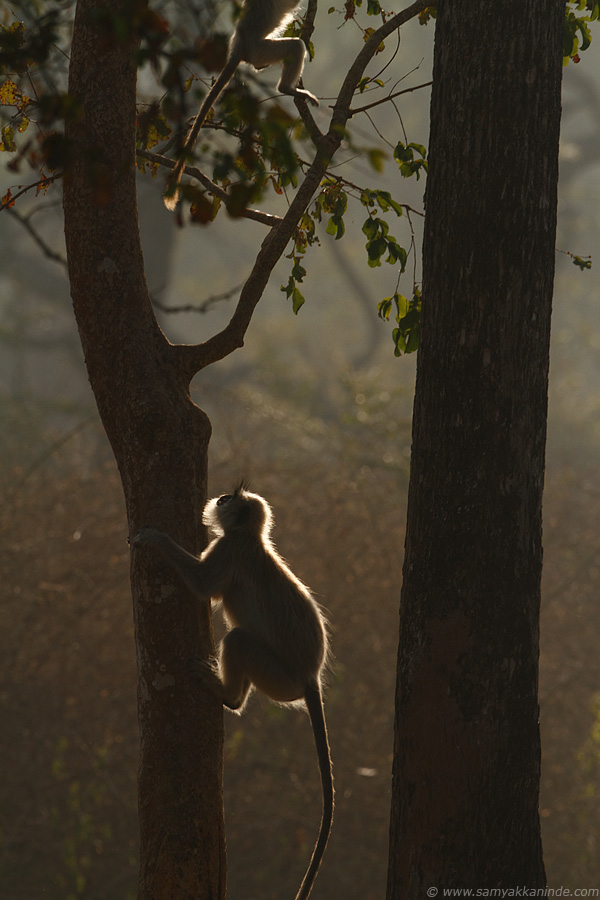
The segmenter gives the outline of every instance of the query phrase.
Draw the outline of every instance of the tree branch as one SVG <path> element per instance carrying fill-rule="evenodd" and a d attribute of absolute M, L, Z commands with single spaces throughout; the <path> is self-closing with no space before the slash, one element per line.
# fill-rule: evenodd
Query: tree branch
<path fill-rule="evenodd" d="M 169 350 L 176 355 L 178 368 L 190 379 L 204 367 L 225 357 L 235 350 L 243 346 L 245 334 L 256 306 L 262 296 L 274 267 L 279 260 L 310 200 L 319 185 L 326 167 L 320 156 L 315 159 L 286 214 L 279 224 L 271 230 L 264 240 L 252 270 L 242 289 L 237 306 L 228 325 L 220 332 L 203 343 L 195 345 L 173 345 Z"/>
<path fill-rule="evenodd" d="M 417 0 L 413 4 L 396 14 L 372 33 L 359 52 L 347 73 L 339 93 L 334 109 L 333 123 L 343 119 L 344 125 L 350 115 L 349 108 L 353 95 L 366 67 L 377 51 L 381 42 L 393 32 L 431 5 L 431 0 Z"/>
<path fill-rule="evenodd" d="M 286 214 L 270 231 L 263 241 L 252 271 L 243 287 L 235 310 L 228 324 L 224 329 L 201 344 L 187 345 L 171 345 L 169 351 L 173 356 L 177 368 L 189 380 L 204 367 L 225 357 L 243 345 L 245 334 L 255 308 L 263 293 L 272 272 L 294 232 L 312 197 L 318 188 L 330 162 L 342 143 L 347 122 L 351 115 L 350 104 L 359 81 L 367 65 L 372 59 L 384 38 L 430 5 L 430 0 L 417 0 L 413 4 L 391 18 L 372 34 L 356 57 L 345 78 L 335 104 L 328 132 L 318 139 L 315 157 Z"/>
<path fill-rule="evenodd" d="M 186 165 L 183 170 L 185 174 L 197 179 L 209 193 L 221 200 L 228 209 L 231 199 L 225 190 L 214 183 L 197 167 Z M 242 217 L 257 221 L 271 228 L 281 221 L 281 217 L 250 208 L 236 213 L 236 217 Z M 172 169 L 176 166 L 176 161 L 162 155 L 141 149 L 136 149 L 136 155 L 151 162 L 157 163 Z"/>
<path fill-rule="evenodd" d="M 300 38 L 308 48 L 314 29 L 314 23 L 317 11 L 318 0 L 308 0 L 306 12 L 299 34 Z"/>
<path fill-rule="evenodd" d="M 295 97 L 295 104 L 301 119 L 314 145 L 317 146 L 324 135 L 319 128 L 310 110 L 308 102 L 304 99 L 300 97 Z"/>

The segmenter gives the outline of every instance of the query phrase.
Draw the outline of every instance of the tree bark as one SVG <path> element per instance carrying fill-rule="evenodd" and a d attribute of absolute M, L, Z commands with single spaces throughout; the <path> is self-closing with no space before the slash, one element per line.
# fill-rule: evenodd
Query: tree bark
<path fill-rule="evenodd" d="M 207 491 L 207 451 L 211 427 L 206 415 L 192 403 L 188 391 L 190 376 L 155 321 L 147 291 L 137 221 L 135 150 L 136 94 L 135 37 L 119 37 L 106 26 L 119 17 L 122 26 L 132 9 L 120 0 L 79 0 L 74 27 L 69 90 L 81 103 L 82 116 L 66 128 L 73 159 L 64 183 L 65 226 L 72 297 L 89 375 L 103 423 L 117 459 L 124 489 L 130 536 L 143 524 L 162 528 L 193 552 L 206 543 L 201 514 Z M 147 553 L 132 554 L 131 574 L 138 667 L 138 703 L 141 749 L 139 776 L 139 806 L 141 834 L 139 900 L 214 900 L 225 897 L 225 854 L 222 790 L 223 708 L 186 674 L 185 663 L 191 656 L 207 656 L 213 648 L 210 607 L 192 602 L 169 570 L 149 559 Z"/>
<path fill-rule="evenodd" d="M 537 695 L 540 587 L 542 561 L 541 516 L 546 428 L 550 325 L 554 264 L 564 2 L 560 0 L 499 0 L 493 3 L 439 0 L 436 31 L 423 263 L 422 339 L 418 356 L 407 530 L 400 615 L 388 900 L 425 896 L 428 888 L 506 888 L 544 886 L 545 880 L 538 812 L 540 753 Z"/>

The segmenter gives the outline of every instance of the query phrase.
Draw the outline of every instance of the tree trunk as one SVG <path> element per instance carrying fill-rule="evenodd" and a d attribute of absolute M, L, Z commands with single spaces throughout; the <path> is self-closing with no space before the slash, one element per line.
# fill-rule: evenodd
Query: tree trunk
<path fill-rule="evenodd" d="M 103 0 L 102 9 L 92 0 L 79 0 L 74 27 L 69 90 L 81 102 L 82 116 L 66 128 L 73 158 L 64 187 L 65 226 L 72 297 L 89 376 L 103 422 L 117 460 L 124 488 L 130 536 L 142 525 L 152 525 L 166 531 L 192 552 L 206 543 L 201 514 L 207 487 L 207 451 L 211 427 L 206 415 L 191 402 L 188 391 L 190 373 L 158 327 L 148 298 L 137 221 L 135 151 L 136 39 L 121 36 L 132 8 L 118 0 Z M 185 662 L 213 650 L 210 609 L 191 601 L 169 570 L 141 553 L 132 555 L 131 573 L 138 666 L 138 702 L 141 743 L 139 790 L 141 845 L 139 900 L 214 900 L 225 897 L 225 858 L 222 791 L 222 707 L 186 674 Z"/>
<path fill-rule="evenodd" d="M 551 306 L 554 264 L 564 0 L 499 0 L 493 3 L 439 0 L 436 32 L 424 246 L 422 337 L 419 349 L 398 661 L 388 900 L 426 896 L 427 888 L 488 888 L 541 887 L 545 882 L 538 810 L 540 751 L 537 696 L 540 586 L 542 561 L 541 530 Z"/>

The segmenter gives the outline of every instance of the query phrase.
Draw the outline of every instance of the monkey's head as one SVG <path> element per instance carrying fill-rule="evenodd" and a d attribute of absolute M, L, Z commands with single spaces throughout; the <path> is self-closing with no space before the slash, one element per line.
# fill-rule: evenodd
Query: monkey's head
<path fill-rule="evenodd" d="M 242 483 L 232 494 L 226 494 L 208 501 L 203 511 L 203 521 L 216 535 L 223 535 L 235 530 L 244 529 L 250 533 L 268 539 L 273 523 L 272 511 L 268 503 L 259 495 L 248 491 Z"/>

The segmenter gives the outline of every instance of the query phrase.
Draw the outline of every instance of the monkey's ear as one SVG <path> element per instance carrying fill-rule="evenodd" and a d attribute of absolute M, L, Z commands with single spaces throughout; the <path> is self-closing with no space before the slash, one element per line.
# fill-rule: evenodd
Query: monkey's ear
<path fill-rule="evenodd" d="M 243 477 L 234 490 L 234 496 L 244 492 L 248 491 L 250 486 L 248 480 Z"/>

